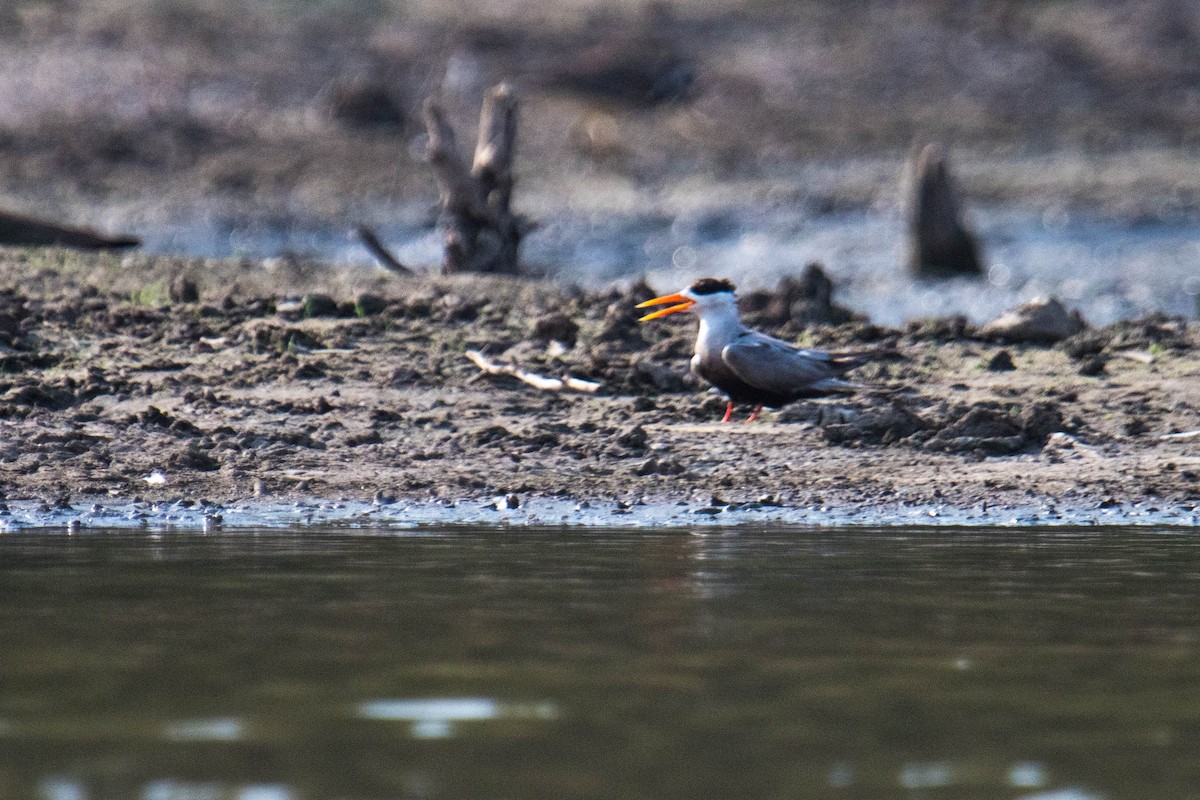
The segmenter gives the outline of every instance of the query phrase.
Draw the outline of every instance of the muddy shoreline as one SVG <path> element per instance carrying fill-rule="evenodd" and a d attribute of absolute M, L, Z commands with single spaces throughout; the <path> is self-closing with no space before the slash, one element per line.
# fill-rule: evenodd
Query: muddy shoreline
<path fill-rule="evenodd" d="M 218 515 L 225 506 L 332 501 L 373 504 L 378 513 L 461 504 L 563 510 L 584 502 L 607 513 L 646 506 L 711 516 L 784 508 L 797 520 L 844 522 L 851 512 L 877 521 L 909 511 L 996 520 L 1017 514 L 1118 522 L 1126 516 L 1186 522 L 1200 497 L 1200 438 L 1176 435 L 1200 429 L 1200 406 L 1193 398 L 1200 325 L 1162 316 L 1086 331 L 1056 346 L 990 342 L 962 319 L 929 320 L 890 330 L 861 320 L 812 325 L 772 317 L 770 294 L 747 297 L 750 323 L 814 346 L 892 348 L 900 355 L 862 368 L 857 377 L 875 388 L 844 400 L 796 404 L 749 425 L 717 423 L 724 402 L 686 376 L 694 321 L 637 325 L 632 306 L 655 289 L 646 285 L 590 293 L 532 280 L 416 278 L 298 265 L 267 271 L 260 264 L 87 254 L 55 250 L 0 251 L 0 490 L 10 506 L 56 522 L 111 507 Z M 486 376 L 463 355 L 469 348 L 549 377 L 567 374 L 602 384 L 596 394 L 541 391 L 511 378 Z"/>

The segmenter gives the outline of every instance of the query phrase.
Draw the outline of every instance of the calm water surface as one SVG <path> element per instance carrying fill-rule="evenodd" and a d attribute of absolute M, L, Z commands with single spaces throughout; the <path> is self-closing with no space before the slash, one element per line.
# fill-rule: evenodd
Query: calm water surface
<path fill-rule="evenodd" d="M 1200 551 L 1192 533 L 1147 530 L 889 531 L 856 530 L 552 531 L 459 530 L 392 533 L 312 529 L 290 533 L 23 532 L 0 537 L 0 797 L 284 800 L 307 798 L 1144 798 L 1196 797 L 1200 789 Z"/>

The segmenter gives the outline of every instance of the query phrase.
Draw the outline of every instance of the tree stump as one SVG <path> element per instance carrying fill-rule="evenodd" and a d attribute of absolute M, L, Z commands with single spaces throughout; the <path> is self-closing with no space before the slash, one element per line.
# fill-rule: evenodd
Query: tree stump
<path fill-rule="evenodd" d="M 908 207 L 908 267 L 916 276 L 924 278 L 944 278 L 958 276 L 978 276 L 984 273 L 977 240 L 964 223 L 943 147 L 930 143 L 923 148 L 909 166 L 911 196 Z"/>
<path fill-rule="evenodd" d="M 522 238 L 533 227 L 529 220 L 512 212 L 510 207 L 514 181 L 512 173 L 517 127 L 517 100 L 508 84 L 500 84 L 487 92 L 483 101 L 473 162 L 469 171 L 458 150 L 454 131 L 440 105 L 431 98 L 424 104 L 423 115 L 429 138 L 426 156 L 435 174 L 441 197 L 441 216 L 439 222 L 444 231 L 444 259 L 442 269 L 445 274 L 468 272 L 519 274 L 519 246 Z"/>

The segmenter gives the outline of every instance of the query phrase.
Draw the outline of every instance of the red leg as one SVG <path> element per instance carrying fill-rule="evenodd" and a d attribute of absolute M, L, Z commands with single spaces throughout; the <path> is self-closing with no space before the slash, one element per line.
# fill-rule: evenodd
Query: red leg
<path fill-rule="evenodd" d="M 758 417 L 763 408 L 763 405 L 757 405 L 754 410 L 750 416 L 745 422 L 748 423 L 755 421 Z"/>
<path fill-rule="evenodd" d="M 721 421 L 723 423 L 729 422 L 732 416 L 734 409 L 734 403 L 731 401 L 729 401 L 724 415 Z"/>

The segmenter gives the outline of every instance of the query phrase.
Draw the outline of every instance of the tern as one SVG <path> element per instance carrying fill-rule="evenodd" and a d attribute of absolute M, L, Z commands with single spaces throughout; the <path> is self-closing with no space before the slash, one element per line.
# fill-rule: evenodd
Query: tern
<path fill-rule="evenodd" d="M 819 350 L 798 348 L 784 341 L 747 328 L 740 321 L 733 284 L 727 279 L 704 278 L 678 293 L 657 297 L 639 304 L 637 309 L 665 304 L 669 307 L 644 315 L 639 321 L 648 321 L 679 312 L 691 312 L 699 317 L 699 328 L 691 364 L 692 371 L 724 393 L 729 398 L 722 422 L 730 421 L 735 404 L 753 404 L 756 408 L 746 422 L 755 421 L 764 406 L 777 408 L 802 399 L 819 397 L 863 388 L 838 376 L 867 362 L 868 354 L 837 354 Z"/>

